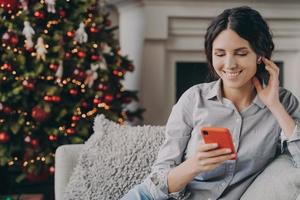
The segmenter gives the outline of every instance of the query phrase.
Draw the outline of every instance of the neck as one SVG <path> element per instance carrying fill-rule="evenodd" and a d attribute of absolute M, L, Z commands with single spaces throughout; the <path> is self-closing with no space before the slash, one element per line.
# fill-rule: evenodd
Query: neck
<path fill-rule="evenodd" d="M 256 91 L 253 84 L 245 84 L 243 87 L 239 88 L 225 88 L 223 84 L 222 87 L 223 97 L 224 97 L 230 100 L 236 106 L 239 111 L 249 106 L 252 102 L 255 97 L 256 93 Z"/>

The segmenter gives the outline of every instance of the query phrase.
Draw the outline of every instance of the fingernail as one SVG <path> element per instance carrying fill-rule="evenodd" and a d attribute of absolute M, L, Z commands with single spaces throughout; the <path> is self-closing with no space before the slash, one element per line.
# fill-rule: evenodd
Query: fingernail
<path fill-rule="evenodd" d="M 231 149 L 226 149 L 226 152 L 229 153 L 231 152 Z"/>
<path fill-rule="evenodd" d="M 213 143 L 212 145 L 213 147 L 217 147 L 219 145 L 217 143 Z"/>

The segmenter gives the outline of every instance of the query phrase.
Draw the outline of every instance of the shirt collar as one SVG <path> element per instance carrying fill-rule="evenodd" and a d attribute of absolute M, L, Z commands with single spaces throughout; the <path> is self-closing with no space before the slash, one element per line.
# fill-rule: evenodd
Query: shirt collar
<path fill-rule="evenodd" d="M 221 90 L 222 86 L 222 82 L 221 79 L 219 79 L 216 81 L 215 82 L 211 88 L 208 92 L 206 96 L 206 100 L 207 99 L 209 100 L 215 98 L 216 96 L 218 100 L 222 102 L 222 88 Z M 253 103 L 260 107 L 260 108 L 264 108 L 265 106 L 265 105 L 261 100 L 257 94 L 253 101 Z"/>
<path fill-rule="evenodd" d="M 206 96 L 206 99 L 214 99 L 212 98 L 216 97 L 220 100 L 222 100 L 221 82 L 221 79 L 218 79 L 212 86 L 210 90 L 208 92 Z"/>
<path fill-rule="evenodd" d="M 257 94 L 253 101 L 253 103 L 257 105 L 261 108 L 264 108 L 266 106 L 261 100 Z"/>

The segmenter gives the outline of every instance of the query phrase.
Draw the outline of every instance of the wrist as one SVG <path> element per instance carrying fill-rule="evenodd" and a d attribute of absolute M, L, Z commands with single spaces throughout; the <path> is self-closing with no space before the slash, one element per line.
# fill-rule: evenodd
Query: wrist
<path fill-rule="evenodd" d="M 277 101 L 273 102 L 269 104 L 266 105 L 272 113 L 274 110 L 276 113 L 276 111 L 284 109 L 284 108 L 280 101 Z"/>
<path fill-rule="evenodd" d="M 276 118 L 280 116 L 282 113 L 286 112 L 285 108 L 284 107 L 280 102 L 279 104 L 275 104 L 270 107 L 269 108 L 269 109 Z"/>

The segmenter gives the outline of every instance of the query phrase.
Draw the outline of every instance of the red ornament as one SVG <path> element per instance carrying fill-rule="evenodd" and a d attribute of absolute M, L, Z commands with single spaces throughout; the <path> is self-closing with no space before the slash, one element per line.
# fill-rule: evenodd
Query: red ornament
<path fill-rule="evenodd" d="M 57 135 L 52 134 L 54 135 L 49 135 L 48 139 L 51 141 L 57 141 Z"/>
<path fill-rule="evenodd" d="M 12 113 L 12 109 L 10 107 L 6 106 L 4 106 L 3 111 L 5 114 L 10 115 Z"/>
<path fill-rule="evenodd" d="M 52 97 L 47 95 L 46 96 L 45 95 L 43 99 L 47 102 L 51 102 L 52 101 Z"/>
<path fill-rule="evenodd" d="M 17 36 L 15 35 L 11 37 L 10 41 L 13 46 L 16 46 L 17 45 L 19 40 Z"/>
<path fill-rule="evenodd" d="M 59 66 L 59 65 L 55 63 L 51 63 L 49 66 L 49 67 L 52 71 L 56 72 Z"/>
<path fill-rule="evenodd" d="M 17 35 L 11 31 L 7 31 L 9 32 L 5 32 L 2 36 L 2 40 L 3 44 L 15 47 L 17 45 L 19 40 Z"/>
<path fill-rule="evenodd" d="M 77 68 L 73 71 L 73 75 L 74 74 L 76 78 L 81 79 L 85 79 L 86 77 L 86 73 L 81 69 Z"/>
<path fill-rule="evenodd" d="M 7 143 L 10 139 L 10 138 L 9 134 L 3 131 L 1 132 L 0 133 L 0 143 Z"/>
<path fill-rule="evenodd" d="M 81 103 L 83 108 L 88 108 L 88 103 L 84 101 Z"/>
<path fill-rule="evenodd" d="M 66 51 L 65 57 L 66 59 L 70 59 L 71 57 L 71 53 L 67 52 Z"/>
<path fill-rule="evenodd" d="M 125 71 L 120 69 L 115 69 L 117 70 L 113 70 L 113 74 L 116 76 L 122 77 L 123 75 L 124 77 Z"/>
<path fill-rule="evenodd" d="M 6 11 L 13 10 L 11 11 L 16 10 L 17 6 L 17 1 L 15 0 L 0 0 L 0 7 L 4 9 Z"/>
<path fill-rule="evenodd" d="M 97 105 L 102 102 L 101 101 L 99 98 L 95 98 L 93 101 L 94 104 Z"/>
<path fill-rule="evenodd" d="M 70 89 L 69 92 L 71 95 L 76 96 L 78 93 L 79 92 L 75 89 Z"/>
<path fill-rule="evenodd" d="M 10 64 L 6 63 L 4 63 L 1 68 L 1 70 L 8 71 L 6 72 L 11 72 L 12 70 L 12 68 Z"/>
<path fill-rule="evenodd" d="M 33 82 L 28 80 L 24 80 L 22 83 L 22 84 L 25 88 L 29 90 L 33 90 L 34 88 L 34 83 Z"/>
<path fill-rule="evenodd" d="M 31 139 L 30 144 L 31 146 L 35 148 L 39 147 L 39 141 L 36 139 Z"/>
<path fill-rule="evenodd" d="M 49 172 L 47 170 L 43 170 L 43 171 L 38 174 L 37 174 L 30 172 L 26 172 L 26 176 L 27 180 L 31 181 L 29 182 L 34 182 L 38 183 L 39 182 L 43 182 L 47 180 L 49 175 Z"/>
<path fill-rule="evenodd" d="M 91 60 L 93 61 L 97 61 L 100 60 L 100 56 L 95 54 L 91 56 Z"/>
<path fill-rule="evenodd" d="M 52 165 L 49 169 L 49 173 L 52 174 L 56 173 L 55 172 L 55 167 L 53 166 Z"/>
<path fill-rule="evenodd" d="M 72 135 L 75 134 L 75 130 L 72 128 L 68 128 L 66 131 L 66 132 L 68 135 Z"/>
<path fill-rule="evenodd" d="M 34 16 L 38 19 L 43 19 L 44 17 L 44 13 L 40 11 L 36 11 L 35 13 L 34 11 Z"/>
<path fill-rule="evenodd" d="M 77 54 L 79 58 L 84 58 L 86 55 L 86 53 L 82 51 L 79 51 Z"/>
<path fill-rule="evenodd" d="M 59 96 L 52 96 L 52 101 L 58 103 L 56 102 L 60 102 L 61 101 L 61 97 Z"/>
<path fill-rule="evenodd" d="M 80 120 L 80 116 L 76 115 L 73 115 L 72 117 L 72 121 L 79 121 Z"/>
<path fill-rule="evenodd" d="M 33 108 L 32 111 L 31 115 L 35 121 L 39 122 L 43 122 L 49 117 L 49 113 L 48 113 L 41 108 L 37 106 Z"/>
<path fill-rule="evenodd" d="M 46 97 L 45 95 L 43 99 L 47 102 L 56 102 L 56 103 L 61 101 L 61 97 L 59 96 L 50 95 L 46 95 Z"/>
<path fill-rule="evenodd" d="M 104 96 L 104 98 L 105 102 L 109 103 L 113 101 L 114 98 L 112 94 L 108 94 Z"/>
<path fill-rule="evenodd" d="M 72 31 L 68 31 L 67 34 L 67 36 L 72 38 L 73 36 L 74 38 L 74 32 Z"/>
<path fill-rule="evenodd" d="M 90 32 L 93 33 L 97 33 L 99 31 L 98 28 L 93 26 L 93 27 L 90 28 Z"/>
<path fill-rule="evenodd" d="M 62 9 L 60 9 L 59 12 L 60 17 L 63 18 L 66 16 L 66 12 Z"/>
<path fill-rule="evenodd" d="M 108 86 L 104 84 L 100 83 L 97 88 L 98 90 L 103 91 L 107 91 L 108 90 Z"/>

